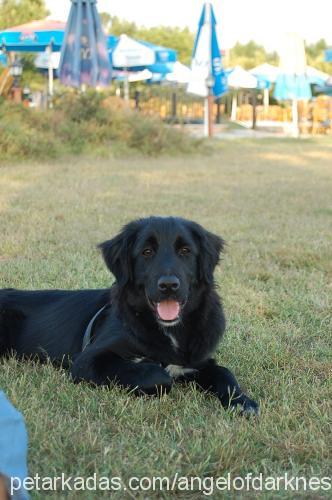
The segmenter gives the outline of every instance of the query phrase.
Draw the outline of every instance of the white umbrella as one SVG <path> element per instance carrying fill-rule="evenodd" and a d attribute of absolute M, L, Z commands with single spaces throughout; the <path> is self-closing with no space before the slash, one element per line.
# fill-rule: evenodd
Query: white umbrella
<path fill-rule="evenodd" d="M 167 74 L 165 79 L 167 80 L 165 81 L 172 82 L 182 84 L 186 84 L 190 81 L 191 77 L 191 69 L 178 61 L 174 63 L 172 72 Z"/>
<path fill-rule="evenodd" d="M 250 72 L 250 73 L 260 79 L 262 79 L 270 82 L 273 83 L 275 82 L 279 73 L 279 68 L 276 66 L 272 65 L 268 63 L 264 63 L 262 64 L 257 66 L 248 71 Z"/>
<path fill-rule="evenodd" d="M 227 78 L 228 86 L 232 88 L 237 90 L 241 88 L 249 89 L 253 89 L 257 88 L 258 84 L 258 79 L 249 72 L 245 70 L 240 66 L 236 66 L 229 74 Z M 237 112 L 237 91 L 233 95 L 232 103 L 231 120 L 235 121 Z"/>
<path fill-rule="evenodd" d="M 315 84 L 322 85 L 329 79 L 330 75 L 315 68 L 307 65 L 306 67 L 306 71 L 305 71 L 310 83 Z"/>
<path fill-rule="evenodd" d="M 126 71 L 117 70 L 113 70 L 112 76 L 116 79 L 120 80 L 124 80 L 126 77 L 130 83 L 133 82 L 144 81 L 149 80 L 151 79 L 153 75 L 151 71 L 150 71 L 146 69 L 145 70 L 139 71 L 134 71 L 129 73 L 129 76 Z"/>
<path fill-rule="evenodd" d="M 112 54 L 112 63 L 114 67 L 121 68 L 129 68 L 137 67 L 146 66 L 154 64 L 155 60 L 155 52 L 149 47 L 135 40 L 124 34 L 122 34 L 117 45 Z"/>
<path fill-rule="evenodd" d="M 129 101 L 129 76 L 128 71 L 132 68 L 137 68 L 154 64 L 155 60 L 155 54 L 154 50 L 124 34 L 122 34 L 112 54 L 112 63 L 114 67 L 123 68 L 125 76 L 124 79 L 124 96 L 125 100 Z"/>
<path fill-rule="evenodd" d="M 257 88 L 258 84 L 257 78 L 248 71 L 244 70 L 241 66 L 236 66 L 229 74 L 227 80 L 229 88 L 230 87 L 238 89 L 239 88 L 243 88 L 252 89 Z"/>

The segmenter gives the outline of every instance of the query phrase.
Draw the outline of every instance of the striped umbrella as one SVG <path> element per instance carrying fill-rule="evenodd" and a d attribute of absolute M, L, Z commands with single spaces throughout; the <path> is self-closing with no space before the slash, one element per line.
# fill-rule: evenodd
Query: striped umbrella
<path fill-rule="evenodd" d="M 59 75 L 60 79 L 63 84 L 75 87 L 79 87 L 83 85 L 88 85 L 94 87 L 101 86 L 105 87 L 110 83 L 111 75 L 111 66 L 109 60 L 107 48 L 107 41 L 103 31 L 99 15 L 96 6 L 96 0 L 71 0 L 72 4 L 67 23 L 64 43 L 61 50 L 61 56 L 59 68 Z"/>

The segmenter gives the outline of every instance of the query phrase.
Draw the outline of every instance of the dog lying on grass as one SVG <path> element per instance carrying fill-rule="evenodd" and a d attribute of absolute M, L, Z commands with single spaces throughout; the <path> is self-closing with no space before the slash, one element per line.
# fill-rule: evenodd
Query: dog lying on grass
<path fill-rule="evenodd" d="M 169 391 L 175 380 L 194 381 L 200 388 L 216 395 L 225 408 L 238 408 L 246 415 L 259 413 L 257 403 L 244 394 L 234 376 L 228 369 L 217 365 L 213 357 L 225 328 L 225 318 L 220 300 L 215 290 L 213 274 L 223 248 L 223 240 L 196 223 L 179 218 L 150 217 L 132 222 L 125 226 L 120 234 L 100 246 L 106 265 L 115 276 L 116 282 L 110 289 L 67 291 L 23 291 L 8 289 L 0 290 L 0 355 L 7 355 L 14 351 L 18 356 L 48 358 L 69 368 L 74 381 L 86 381 L 99 385 L 105 385 L 115 382 L 139 394 L 156 394 Z"/>

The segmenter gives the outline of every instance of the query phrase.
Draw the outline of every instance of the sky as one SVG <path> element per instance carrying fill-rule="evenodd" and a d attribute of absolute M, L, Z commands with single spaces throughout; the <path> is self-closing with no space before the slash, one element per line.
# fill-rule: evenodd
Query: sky
<path fill-rule="evenodd" d="M 263 45 L 269 50 L 278 50 L 283 34 L 290 31 L 298 34 L 310 44 L 324 37 L 332 47 L 332 0 L 212 0 L 218 24 L 218 36 L 221 48 L 226 49 L 231 47 L 238 41 L 245 43 L 252 39 Z M 149 26 L 164 25 L 183 27 L 187 26 L 195 33 L 203 1 L 199 0 L 98 0 L 97 5 L 99 12 L 106 12 L 124 19 L 135 22 L 139 25 Z M 66 20 L 71 3 L 70 0 L 45 0 L 53 19 Z"/>

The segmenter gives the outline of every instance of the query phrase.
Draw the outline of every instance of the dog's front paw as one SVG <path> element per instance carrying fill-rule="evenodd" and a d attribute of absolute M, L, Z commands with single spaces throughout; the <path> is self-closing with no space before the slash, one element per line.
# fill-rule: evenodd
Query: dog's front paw
<path fill-rule="evenodd" d="M 246 397 L 244 401 L 241 406 L 242 406 L 240 413 L 241 416 L 245 416 L 247 418 L 255 417 L 259 416 L 260 411 L 259 408 L 259 404 L 253 400 L 247 397 Z"/>
<path fill-rule="evenodd" d="M 169 392 L 171 388 L 172 384 L 172 379 L 170 376 L 163 368 L 153 364 L 147 364 L 144 369 L 140 375 L 138 383 L 136 390 L 136 394 L 141 395 L 161 396 L 161 395 Z"/>
<path fill-rule="evenodd" d="M 259 410 L 259 404 L 245 395 L 240 396 L 240 397 L 232 399 L 229 404 L 229 409 L 234 411 L 239 413 L 238 414 L 247 418 L 255 417 L 259 416 L 260 411 Z"/>

